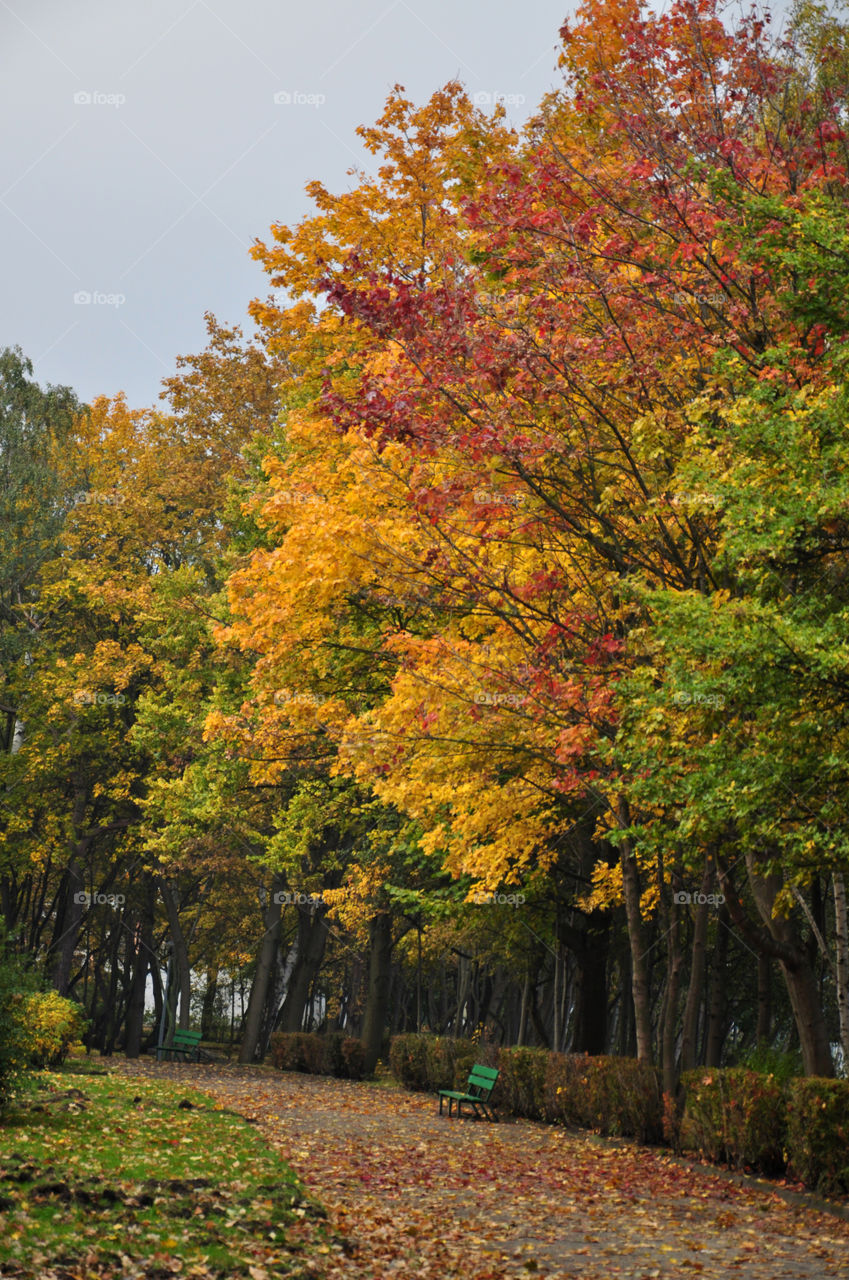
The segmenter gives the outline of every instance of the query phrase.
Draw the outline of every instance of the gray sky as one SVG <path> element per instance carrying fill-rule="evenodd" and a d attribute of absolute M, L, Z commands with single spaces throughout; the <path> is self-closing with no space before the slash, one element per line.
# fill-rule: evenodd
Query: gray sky
<path fill-rule="evenodd" d="M 323 0 L 319 3 L 261 0 L 0 0 L 0 108 L 5 119 L 5 162 L 0 176 L 1 346 L 18 344 L 33 361 L 38 381 L 71 384 L 83 399 L 124 390 L 132 407 L 155 403 L 161 378 L 174 370 L 174 358 L 205 346 L 204 310 L 212 310 L 222 322 L 243 322 L 249 299 L 268 293 L 266 277 L 247 249 L 275 221 L 296 222 L 309 208 L 303 185 L 318 177 L 332 190 L 348 189 L 347 168 L 371 162 L 353 133 L 358 124 L 373 122 L 396 81 L 420 103 L 447 81 L 458 76 L 473 95 L 508 95 L 508 114 L 518 125 L 556 83 L 557 33 L 572 0 L 536 0 L 520 6 L 505 0 Z"/>

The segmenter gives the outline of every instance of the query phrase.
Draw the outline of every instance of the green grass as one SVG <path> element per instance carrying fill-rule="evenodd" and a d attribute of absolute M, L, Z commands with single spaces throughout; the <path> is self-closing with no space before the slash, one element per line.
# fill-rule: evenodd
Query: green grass
<path fill-rule="evenodd" d="M 61 1276 L 110 1277 L 117 1275 L 230 1277 L 316 1277 L 315 1265 L 307 1272 L 306 1260 L 328 1252 L 323 1210 L 306 1194 L 295 1174 L 246 1121 L 203 1094 L 161 1081 L 73 1073 L 39 1073 L 41 1089 L 0 1120 L 0 1274 L 21 1277 Z"/>

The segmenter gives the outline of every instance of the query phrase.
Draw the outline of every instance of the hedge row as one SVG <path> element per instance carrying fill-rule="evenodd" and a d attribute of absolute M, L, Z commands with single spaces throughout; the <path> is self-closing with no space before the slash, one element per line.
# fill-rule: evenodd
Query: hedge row
<path fill-rule="evenodd" d="M 495 1048 L 466 1040 L 408 1034 L 392 1039 L 389 1061 L 394 1075 L 409 1089 L 434 1092 L 444 1088 L 462 1088 L 475 1061 L 498 1067 L 500 1074 L 493 1096 L 495 1106 L 518 1116 L 594 1130 L 603 1134 L 633 1136 L 645 1143 L 666 1140 L 682 1152 L 771 1175 L 786 1171 L 812 1189 L 827 1195 L 849 1194 L 849 1082 L 799 1077 L 782 1082 L 773 1075 L 739 1068 L 688 1071 L 682 1079 L 684 1095 L 683 1112 L 662 1092 L 658 1071 L 633 1059 L 608 1056 L 565 1055 L 534 1048 Z"/>
<path fill-rule="evenodd" d="M 291 1070 L 358 1080 L 363 1078 L 364 1070 L 364 1046 L 360 1040 L 348 1037 L 341 1033 L 301 1033 L 276 1033 L 271 1037 L 270 1046 L 273 1065 L 282 1070 Z"/>
<path fill-rule="evenodd" d="M 687 1096 L 677 1139 L 681 1150 L 696 1153 L 712 1161 L 753 1168 L 769 1175 L 786 1171 L 809 1188 L 826 1195 L 849 1195 L 849 1081 L 814 1078 L 793 1078 L 782 1082 L 771 1076 L 738 1068 L 718 1070 L 698 1070 L 686 1073 L 682 1080 Z"/>
<path fill-rule="evenodd" d="M 663 1109 L 659 1078 L 656 1070 L 628 1058 L 554 1054 L 542 1049 L 485 1047 L 470 1040 L 408 1035 L 394 1037 L 390 1050 L 390 1065 L 394 1075 L 408 1088 L 434 1092 L 446 1088 L 462 1088 L 474 1062 L 498 1067 L 500 1074 L 493 1096 L 494 1105 L 515 1115 L 598 1130 L 606 1134 L 635 1136 L 644 1141 L 658 1141 L 662 1134 Z"/>

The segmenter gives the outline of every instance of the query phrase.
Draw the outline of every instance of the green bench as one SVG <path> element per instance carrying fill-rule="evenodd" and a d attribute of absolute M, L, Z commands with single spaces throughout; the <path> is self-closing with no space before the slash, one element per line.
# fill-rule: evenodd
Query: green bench
<path fill-rule="evenodd" d="M 489 1101 L 499 1074 L 499 1070 L 475 1063 L 469 1075 L 465 1092 L 446 1090 L 439 1090 L 439 1113 L 443 1115 L 443 1101 L 448 1100 L 448 1117 L 452 1115 L 452 1107 L 456 1101 L 458 1118 L 462 1113 L 462 1107 L 464 1103 L 471 1106 L 476 1119 L 485 1118 L 493 1122 L 498 1121 Z"/>
<path fill-rule="evenodd" d="M 208 1059 L 207 1055 L 200 1048 L 201 1032 L 196 1031 L 176 1029 L 173 1034 L 172 1044 L 158 1044 L 156 1051 L 157 1060 L 161 1060 L 163 1055 L 175 1058 L 179 1057 L 183 1060 L 200 1061 L 202 1057 Z"/>

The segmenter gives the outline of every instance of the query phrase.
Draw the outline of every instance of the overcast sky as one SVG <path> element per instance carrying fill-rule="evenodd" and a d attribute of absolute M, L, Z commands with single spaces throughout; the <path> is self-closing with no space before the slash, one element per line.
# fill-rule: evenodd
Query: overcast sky
<path fill-rule="evenodd" d="M 519 125 L 557 80 L 557 33 L 572 0 L 390 0 L 73 0 L 0 0 L 0 44 L 4 63 L 0 86 L 7 149 L 0 184 L 0 254 L 3 264 L 0 346 L 19 345 L 33 361 L 38 381 L 71 384 L 84 400 L 124 389 L 133 407 L 154 403 L 176 357 L 205 346 L 204 310 L 212 310 L 222 322 L 244 322 L 248 301 L 269 292 L 264 274 L 247 249 L 274 221 L 295 222 L 309 210 L 304 183 L 319 177 L 332 191 L 349 188 L 348 168 L 371 163 L 354 133 L 357 124 L 373 122 L 396 81 L 418 102 L 455 76 L 475 95 L 508 95 L 510 117 Z"/>

